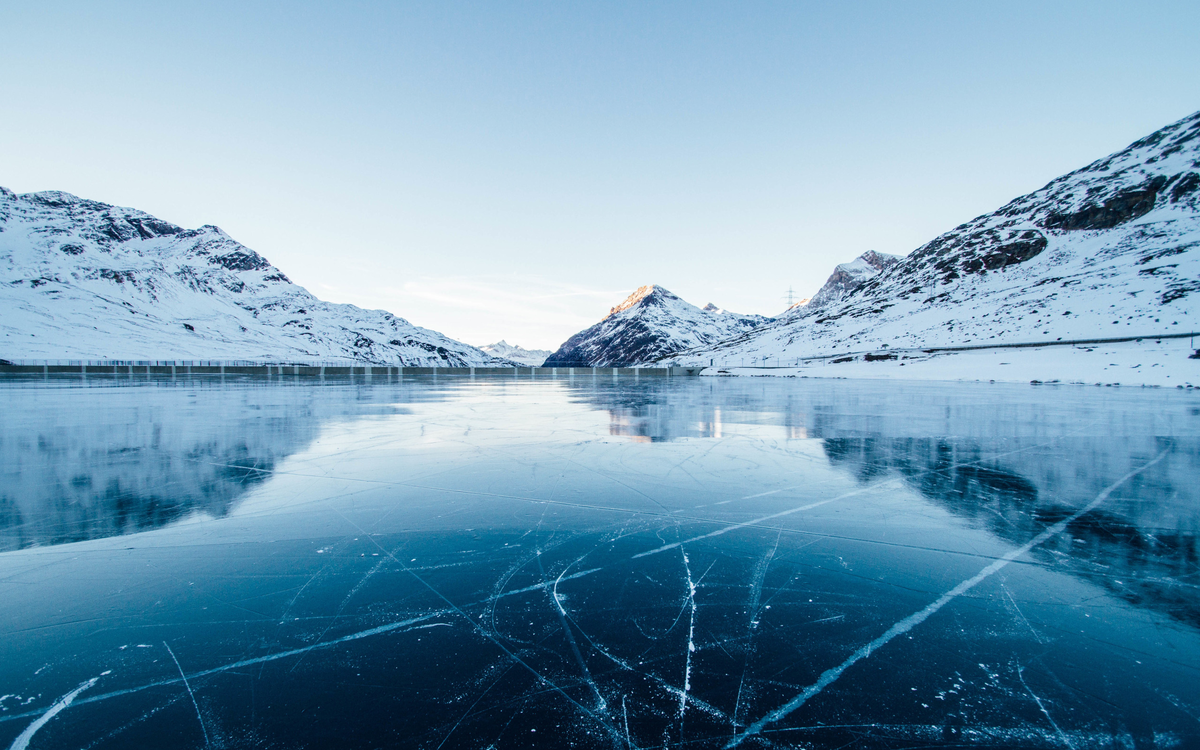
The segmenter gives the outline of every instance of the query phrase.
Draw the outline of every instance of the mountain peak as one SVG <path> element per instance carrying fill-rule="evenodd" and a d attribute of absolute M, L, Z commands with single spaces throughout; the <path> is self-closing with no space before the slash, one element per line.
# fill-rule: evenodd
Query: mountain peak
<path fill-rule="evenodd" d="M 818 292 L 809 300 L 792 306 L 789 310 L 804 312 L 816 310 L 847 297 L 867 281 L 902 261 L 900 257 L 868 250 L 849 263 L 838 264 L 833 273 Z"/>
<path fill-rule="evenodd" d="M 541 365 L 552 353 L 547 350 L 530 350 L 517 345 L 510 345 L 503 339 L 494 343 L 479 347 L 482 351 L 496 357 L 526 366 L 536 367 Z"/>
<path fill-rule="evenodd" d="M 662 287 L 651 284 L 638 289 L 595 325 L 574 335 L 546 360 L 543 366 L 628 366 L 648 363 L 669 354 L 735 337 L 772 319 L 757 315 L 740 315 L 709 305 L 703 309 L 694 306 Z"/>
<path fill-rule="evenodd" d="M 679 298 L 668 290 L 656 284 L 651 284 L 640 287 L 631 294 L 620 304 L 610 309 L 608 317 L 632 308 L 645 301 L 652 303 L 662 300 L 679 300 Z"/>

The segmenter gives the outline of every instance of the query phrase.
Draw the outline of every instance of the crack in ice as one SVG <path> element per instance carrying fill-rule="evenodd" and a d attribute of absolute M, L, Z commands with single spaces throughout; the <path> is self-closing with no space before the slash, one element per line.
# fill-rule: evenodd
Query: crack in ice
<path fill-rule="evenodd" d="M 163 644 L 167 649 L 177 667 L 184 685 L 185 686 L 193 704 L 205 741 L 205 747 L 210 746 L 210 740 L 197 702 L 189 681 L 171 647 L 168 642 L 163 641 Z"/>
<path fill-rule="evenodd" d="M 1161 461 L 1172 449 L 1166 448 L 1150 461 L 1139 468 L 1131 471 L 1103 490 L 1095 499 L 1073 514 L 1049 527 L 1025 544 L 1007 553 L 972 577 L 962 582 L 924 608 L 892 625 L 885 633 L 857 650 L 842 663 L 822 673 L 818 680 L 788 702 L 750 725 L 742 734 L 734 736 L 726 745 L 726 749 L 738 746 L 748 738 L 759 734 L 769 725 L 779 721 L 801 707 L 835 681 L 849 668 L 889 642 L 920 624 L 951 602 L 1035 547 L 1059 534 L 1075 521 L 1107 500 L 1113 491 L 1130 479 Z"/>

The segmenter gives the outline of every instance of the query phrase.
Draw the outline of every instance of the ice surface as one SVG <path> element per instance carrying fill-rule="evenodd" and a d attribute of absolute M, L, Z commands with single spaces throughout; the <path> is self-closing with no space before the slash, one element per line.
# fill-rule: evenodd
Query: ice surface
<path fill-rule="evenodd" d="M 1200 396 L 1189 391 L 987 384 L 706 378 L 628 378 L 561 376 L 405 378 L 402 382 L 100 378 L 0 380 L 0 747 L 929 747 L 1188 747 L 1200 741 L 1195 681 L 1200 662 L 1197 530 L 1200 520 Z"/>

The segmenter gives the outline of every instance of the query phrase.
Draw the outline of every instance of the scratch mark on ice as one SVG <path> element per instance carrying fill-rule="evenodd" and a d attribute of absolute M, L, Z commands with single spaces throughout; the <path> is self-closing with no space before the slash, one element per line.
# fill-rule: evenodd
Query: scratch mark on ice
<path fill-rule="evenodd" d="M 750 658 L 754 650 L 753 630 L 757 628 L 759 621 L 759 609 L 761 602 L 761 595 L 766 573 L 775 554 L 782 535 L 781 530 L 777 535 L 775 545 L 756 567 L 751 585 L 751 598 L 749 608 L 749 617 L 745 658 L 743 662 L 743 668 L 735 701 L 735 705 L 732 719 L 735 729 L 740 726 L 739 720 L 740 712 L 740 701 Z"/>
<path fill-rule="evenodd" d="M 1041 712 L 1053 727 L 1061 740 L 1070 750 L 1074 750 L 1072 744 L 1051 716 L 1041 700 L 1030 688 L 1023 678 L 1023 669 L 1018 663 L 1017 668 L 1018 678 L 1025 689 L 1033 698 Z"/>
<path fill-rule="evenodd" d="M 1029 629 L 1033 635 L 1036 641 L 1040 644 L 1045 644 L 1041 636 L 1038 632 L 1030 623 L 1014 600 L 1007 588 L 1002 586 L 1002 589 L 1021 619 Z"/>
<path fill-rule="evenodd" d="M 508 590 L 484 600 L 484 603 L 489 603 L 502 598 L 549 588 L 553 585 L 548 582 L 544 582 L 517 589 Z M 566 581 L 578 579 L 599 571 L 602 568 L 592 568 L 567 576 L 560 576 L 559 580 Z"/>
<path fill-rule="evenodd" d="M 570 625 L 566 611 L 562 605 L 558 591 L 558 585 L 569 566 L 566 566 L 556 579 L 548 592 L 555 606 L 562 627 L 585 682 L 589 685 L 596 699 L 597 711 L 603 711 L 607 709 L 607 703 L 600 692 L 596 683 L 590 672 L 579 648 Z M 539 571 L 544 578 L 545 574 L 539 553 L 537 559 Z"/>
<path fill-rule="evenodd" d="M 205 748 L 210 745 L 209 737 L 195 697 L 189 682 L 176 656 L 168 643 L 164 640 L 163 644 L 167 649 L 178 669 L 192 702 L 205 739 Z"/>
<path fill-rule="evenodd" d="M 479 694 L 471 705 L 459 718 L 454 725 L 441 741 L 435 750 L 440 750 L 463 722 L 473 712 L 475 708 L 491 690 L 496 685 L 500 683 L 516 665 L 511 665 L 502 673 L 483 691 Z"/>
<path fill-rule="evenodd" d="M 688 590 L 688 602 L 690 606 L 690 615 L 683 687 L 680 697 L 678 717 L 682 721 L 687 705 L 687 699 L 691 684 L 690 680 L 692 669 L 692 655 L 696 649 L 694 641 L 695 624 L 697 607 L 695 600 L 695 596 L 697 588 L 692 578 L 688 557 L 685 551 L 680 546 L 682 559 L 685 571 Z"/>
<path fill-rule="evenodd" d="M 649 680 L 670 695 L 686 701 L 692 706 L 722 721 L 729 721 L 730 717 L 722 711 L 714 706 L 693 695 L 686 693 L 680 688 L 670 683 L 652 671 L 643 671 L 624 659 L 614 654 L 593 639 L 575 622 L 576 627 L 580 629 L 580 633 L 597 652 L 625 671 L 639 675 Z"/>
<path fill-rule="evenodd" d="M 422 577 L 399 558 L 384 548 L 372 537 L 368 537 L 382 552 L 392 559 L 406 572 L 470 625 L 478 635 L 489 641 L 513 661 L 531 674 L 537 680 L 551 690 L 557 693 L 587 716 L 594 720 L 615 740 L 619 741 L 619 733 L 604 716 L 599 715 L 573 698 L 560 686 L 544 675 L 502 643 L 501 641 L 486 630 L 460 607 Z M 352 525 L 358 526 L 342 514 L 342 518 Z"/>
<path fill-rule="evenodd" d="M 8 750 L 25 750 L 35 733 L 59 713 L 68 707 L 78 695 L 96 684 L 100 677 L 95 677 L 84 682 L 61 698 L 54 704 L 41 716 L 29 725 L 14 741 Z"/>
<path fill-rule="evenodd" d="M 1113 491 L 1130 479 L 1158 463 L 1170 452 L 1169 446 L 1146 464 L 1131 471 L 1103 490 L 1095 499 L 1072 515 L 1052 525 L 1022 546 L 1010 551 L 969 579 L 965 580 L 924 608 L 894 624 L 882 635 L 860 648 L 842 663 L 824 672 L 817 681 L 785 704 L 750 725 L 743 733 L 732 738 L 726 745 L 727 750 L 760 733 L 769 725 L 779 721 L 798 709 L 838 679 L 847 669 L 896 638 L 922 623 L 949 603 L 1008 565 L 1012 561 L 1059 534 L 1071 524 L 1107 500 Z"/>
<path fill-rule="evenodd" d="M 404 628 L 428 620 L 449 615 L 451 610 L 434 610 L 423 615 L 361 631 L 327 641 L 258 657 L 245 659 L 193 673 L 192 679 L 220 673 L 248 666 L 262 664 L 306 653 L 313 650 L 327 648 L 344 643 L 396 631 L 404 632 Z M 181 683 L 182 679 L 174 678 L 161 680 L 129 688 L 98 695 L 79 701 L 80 705 L 97 702 L 140 692 L 148 689 Z M 34 712 L 0 717 L 0 722 L 18 719 L 35 714 Z"/>
<path fill-rule="evenodd" d="M 633 555 L 633 559 L 649 556 L 680 547 L 685 544 L 715 537 L 743 528 L 758 525 L 766 521 L 819 507 L 853 495 L 861 494 L 869 489 L 876 489 L 881 485 L 872 485 L 868 488 L 861 488 L 836 497 L 779 512 L 736 524 L 732 524 L 711 532 L 678 542 L 670 543 L 654 549 Z M 899 480 L 890 480 L 886 483 L 894 483 Z"/>
<path fill-rule="evenodd" d="M 627 750 L 632 750 L 633 746 L 631 741 L 628 720 L 628 714 L 626 704 L 626 697 L 622 695 L 622 707 L 624 719 L 624 724 L 626 744 Z"/>

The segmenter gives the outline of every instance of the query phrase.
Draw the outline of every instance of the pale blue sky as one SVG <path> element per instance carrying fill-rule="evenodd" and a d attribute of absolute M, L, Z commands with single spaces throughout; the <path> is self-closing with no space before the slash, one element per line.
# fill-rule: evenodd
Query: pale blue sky
<path fill-rule="evenodd" d="M 217 224 L 322 298 L 384 309 L 476 345 L 501 338 L 530 347 L 554 348 L 641 284 L 659 283 L 696 304 L 715 303 L 741 312 L 778 313 L 789 285 L 807 297 L 838 264 L 870 249 L 899 254 L 1200 108 L 1200 3 L 1188 2 L 886 3 L 143 3 L 7 3 L 0 7 L 0 184 L 20 192 L 55 189 L 145 210 L 181 225 Z"/>

